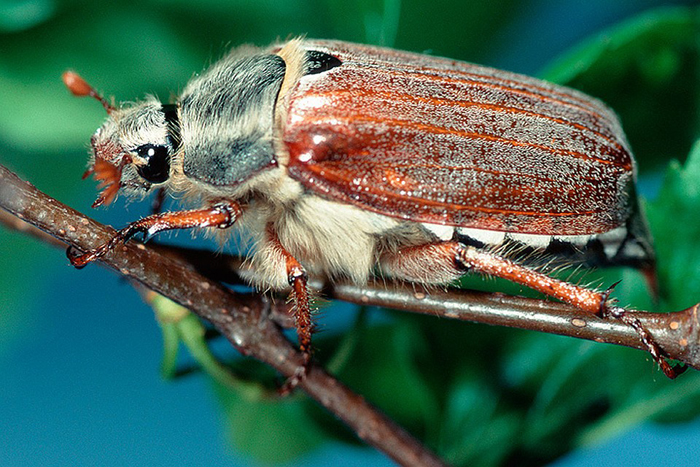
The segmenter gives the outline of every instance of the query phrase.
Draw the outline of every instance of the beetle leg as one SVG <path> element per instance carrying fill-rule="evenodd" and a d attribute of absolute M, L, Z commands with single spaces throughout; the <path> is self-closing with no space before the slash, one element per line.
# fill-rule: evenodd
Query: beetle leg
<path fill-rule="evenodd" d="M 685 370 L 685 368 L 675 369 L 666 361 L 663 352 L 649 332 L 641 324 L 638 319 L 626 312 L 623 308 L 612 305 L 609 295 L 613 287 L 606 291 L 599 292 L 556 279 L 490 252 L 456 242 L 444 242 L 404 248 L 393 254 L 383 257 L 383 265 L 393 276 L 423 283 L 442 283 L 441 276 L 454 270 L 471 271 L 502 278 L 528 287 L 594 314 L 617 319 L 633 328 L 637 333 L 648 351 L 667 377 L 673 379 Z M 429 280 L 425 274 L 437 274 L 437 279 Z"/>
<path fill-rule="evenodd" d="M 499 256 L 476 248 L 462 245 L 457 252 L 456 258 L 457 262 L 467 268 L 482 273 L 500 277 L 528 287 L 597 315 L 614 318 L 630 326 L 636 331 L 647 350 L 666 376 L 673 379 L 685 371 L 686 367 L 674 368 L 666 360 L 661 349 L 653 337 L 637 318 L 626 312 L 623 308 L 612 305 L 609 295 L 616 283 L 604 292 L 598 292 L 560 280 L 555 279 Z"/>
<path fill-rule="evenodd" d="M 525 286 L 594 314 L 601 314 L 609 306 L 608 293 L 595 291 L 547 276 L 547 275 L 516 263 L 500 256 L 477 248 L 458 243 L 455 253 L 456 262 L 465 269 L 493 276 L 500 277 L 515 283 Z"/>
<path fill-rule="evenodd" d="M 380 259 L 381 270 L 391 277 L 417 283 L 428 284 L 445 284 L 457 279 L 464 274 L 464 270 L 455 260 L 460 244 L 456 242 L 439 242 L 401 248 L 394 252 L 385 252 Z"/>
<path fill-rule="evenodd" d="M 78 268 L 82 268 L 87 264 L 101 257 L 119 245 L 124 243 L 138 233 L 144 233 L 149 238 L 159 232 L 169 230 L 202 227 L 212 227 L 225 228 L 230 227 L 241 214 L 241 208 L 238 203 L 231 201 L 220 201 L 209 208 L 203 209 L 174 212 L 168 212 L 151 215 L 130 224 L 125 228 L 121 230 L 107 242 L 91 251 L 78 255 L 72 247 L 68 249 L 67 254 L 72 265 Z"/>
<path fill-rule="evenodd" d="M 283 385 L 280 389 L 280 393 L 285 395 L 292 391 L 306 376 L 311 361 L 312 351 L 311 343 L 313 330 L 313 322 L 311 317 L 309 295 L 307 286 L 308 276 L 305 270 L 296 258 L 283 247 L 272 225 L 268 225 L 267 231 L 270 243 L 282 256 L 285 263 L 287 278 L 294 297 L 294 316 L 299 345 L 303 358 L 303 364 Z"/>
<path fill-rule="evenodd" d="M 603 316 L 617 319 L 633 328 L 637 333 L 648 351 L 666 376 L 670 379 L 674 379 L 678 376 L 686 371 L 688 367 L 684 365 L 672 367 L 666 359 L 661 349 L 647 329 L 643 326 L 639 319 L 626 312 L 624 308 L 614 306 L 610 306 L 604 311 Z"/>
<path fill-rule="evenodd" d="M 164 204 L 165 200 L 166 192 L 164 188 L 159 188 L 156 192 L 152 201 L 151 208 L 151 214 L 158 214 L 162 212 L 162 208 Z"/>

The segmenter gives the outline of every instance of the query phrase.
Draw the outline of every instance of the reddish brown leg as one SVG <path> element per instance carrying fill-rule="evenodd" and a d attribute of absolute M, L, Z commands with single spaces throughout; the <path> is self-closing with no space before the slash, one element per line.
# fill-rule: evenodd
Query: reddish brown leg
<path fill-rule="evenodd" d="M 291 392 L 303 379 L 306 375 L 311 361 L 312 353 L 311 343 L 313 330 L 313 322 L 311 317 L 309 297 L 307 285 L 308 277 L 302 265 L 284 248 L 272 226 L 268 225 L 267 232 L 270 240 L 284 258 L 288 280 L 294 295 L 294 302 L 295 322 L 300 350 L 303 357 L 303 364 L 283 385 L 280 389 L 280 393 L 285 395 Z"/>
<path fill-rule="evenodd" d="M 609 296 L 614 286 L 601 293 L 563 281 L 555 279 L 496 255 L 466 246 L 457 249 L 456 260 L 467 269 L 471 269 L 481 273 L 501 277 L 516 283 L 521 284 L 592 313 L 617 319 L 630 326 L 637 332 L 648 351 L 667 377 L 673 379 L 685 371 L 686 367 L 673 368 L 665 358 L 661 349 L 651 335 L 636 317 L 630 315 L 623 308 L 612 305 L 609 300 Z"/>
<path fill-rule="evenodd" d="M 232 225 L 241 213 L 241 208 L 237 203 L 230 201 L 221 201 L 210 208 L 204 209 L 154 214 L 132 223 L 120 231 L 106 243 L 93 250 L 80 255 L 75 255 L 70 247 L 67 253 L 72 265 L 80 268 L 106 254 L 120 244 L 124 243 L 138 233 L 143 233 L 149 238 L 159 232 L 167 230 L 182 229 L 198 227 L 211 227 L 226 228 Z"/>
<path fill-rule="evenodd" d="M 663 352 L 649 332 L 641 323 L 639 319 L 626 312 L 624 308 L 613 306 L 608 306 L 602 315 L 617 319 L 632 327 L 637 333 L 654 360 L 660 367 L 663 372 L 668 378 L 673 379 L 686 371 L 688 367 L 683 365 L 674 367 L 670 365 L 663 354 Z"/>
<path fill-rule="evenodd" d="M 602 313 L 608 305 L 607 301 L 609 293 L 598 292 L 563 281 L 552 278 L 544 274 L 520 265 L 497 255 L 457 243 L 455 255 L 458 264 L 469 270 L 506 279 L 515 283 L 524 285 L 528 287 L 594 314 Z"/>
<path fill-rule="evenodd" d="M 506 279 L 515 283 L 523 285 L 570 304 L 590 313 L 615 318 L 634 328 L 650 353 L 665 374 L 673 379 L 685 369 L 679 371 L 672 367 L 665 359 L 662 351 L 653 338 L 637 319 L 620 307 L 613 306 L 608 299 L 612 288 L 604 292 L 595 291 L 550 277 L 495 254 L 456 242 L 441 243 L 408 248 L 395 255 L 390 267 L 403 273 L 410 280 L 412 275 L 419 275 L 418 267 L 427 267 L 427 271 L 449 271 L 449 266 Z M 427 257 L 432 266 L 425 266 L 426 260 L 421 261 L 421 256 Z M 409 270 L 401 271 L 402 267 Z M 438 261 L 445 261 L 442 265 Z"/>

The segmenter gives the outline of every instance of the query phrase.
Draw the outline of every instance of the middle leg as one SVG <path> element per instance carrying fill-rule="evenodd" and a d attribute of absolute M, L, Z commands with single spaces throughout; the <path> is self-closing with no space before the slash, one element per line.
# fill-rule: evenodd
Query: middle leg
<path fill-rule="evenodd" d="M 312 320 L 308 288 L 308 276 L 304 268 L 299 262 L 281 243 L 273 227 L 270 223 L 267 227 L 267 237 L 270 245 L 283 259 L 288 282 L 292 289 L 294 304 L 294 316 L 299 346 L 303 359 L 303 364 L 284 384 L 280 390 L 283 395 L 292 391 L 305 377 L 311 361 L 312 353 L 311 343 L 314 324 Z"/>

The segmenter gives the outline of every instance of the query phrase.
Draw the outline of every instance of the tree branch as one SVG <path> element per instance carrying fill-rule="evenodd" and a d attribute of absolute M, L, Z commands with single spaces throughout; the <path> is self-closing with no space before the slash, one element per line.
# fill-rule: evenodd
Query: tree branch
<path fill-rule="evenodd" d="M 267 315 L 277 307 L 262 295 L 249 295 L 235 293 L 195 271 L 192 266 L 174 257 L 164 255 L 142 244 L 129 243 L 99 259 L 102 263 L 124 276 L 136 281 L 186 307 L 202 318 L 208 321 L 240 351 L 270 365 L 286 377 L 290 377 L 302 363 L 302 356 L 285 338 L 278 327 Z M 300 387 L 319 403 L 345 422 L 362 439 L 382 451 L 401 465 L 414 466 L 437 466 L 445 464 L 417 440 L 358 395 L 351 391 L 317 365 L 312 365 Z M 0 165 L 0 207 L 17 217 L 39 228 L 61 242 L 85 251 L 104 243 L 115 234 L 114 230 L 92 220 L 41 192 Z"/>

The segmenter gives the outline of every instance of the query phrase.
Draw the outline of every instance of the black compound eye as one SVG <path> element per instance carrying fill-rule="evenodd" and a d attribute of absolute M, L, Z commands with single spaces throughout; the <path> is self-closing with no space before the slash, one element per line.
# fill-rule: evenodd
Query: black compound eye
<path fill-rule="evenodd" d="M 169 178 L 170 159 L 167 147 L 160 145 L 146 144 L 138 147 L 136 151 L 138 156 L 146 160 L 146 165 L 142 165 L 137 167 L 138 174 L 150 183 L 161 183 L 165 181 Z"/>

